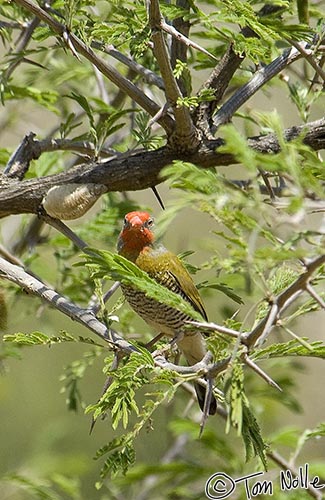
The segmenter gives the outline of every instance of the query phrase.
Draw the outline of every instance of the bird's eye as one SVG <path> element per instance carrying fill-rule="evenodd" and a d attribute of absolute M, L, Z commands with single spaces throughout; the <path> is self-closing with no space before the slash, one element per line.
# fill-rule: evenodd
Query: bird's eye
<path fill-rule="evenodd" d="M 124 227 L 128 226 L 129 224 L 129 222 L 127 216 L 125 216 L 124 219 L 123 223 Z"/>
<path fill-rule="evenodd" d="M 153 226 L 154 224 L 154 220 L 153 218 L 149 218 L 146 223 L 146 226 L 149 228 Z"/>

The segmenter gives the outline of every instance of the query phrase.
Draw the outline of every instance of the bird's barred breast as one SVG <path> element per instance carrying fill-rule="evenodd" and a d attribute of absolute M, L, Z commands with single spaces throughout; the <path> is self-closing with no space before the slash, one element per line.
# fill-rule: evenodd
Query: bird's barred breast
<path fill-rule="evenodd" d="M 186 321 L 191 319 L 189 316 L 182 312 L 163 303 L 161 303 L 147 296 L 142 292 L 132 287 L 122 285 L 122 291 L 127 301 L 137 314 L 141 316 L 148 324 L 154 327 L 167 335 L 174 337 L 176 332 L 180 332 Z"/>

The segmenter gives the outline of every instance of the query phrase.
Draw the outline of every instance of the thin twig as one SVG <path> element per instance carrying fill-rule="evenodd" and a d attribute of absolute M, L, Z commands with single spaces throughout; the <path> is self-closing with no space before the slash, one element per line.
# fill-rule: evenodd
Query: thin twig
<path fill-rule="evenodd" d="M 325 72 L 322 68 L 313 57 L 313 52 L 310 48 L 306 49 L 306 44 L 303 44 L 292 39 L 288 39 L 289 43 L 295 47 L 306 60 L 313 68 L 318 76 L 320 76 L 325 83 Z"/>
<path fill-rule="evenodd" d="M 281 392 L 282 392 L 282 390 L 280 386 L 266 373 L 246 354 L 243 357 L 244 362 L 262 378 L 270 385 L 275 388 Z"/>
<path fill-rule="evenodd" d="M 279 316 L 279 307 L 277 303 L 272 301 L 273 302 L 269 310 L 267 321 L 265 323 L 264 328 L 259 337 L 258 344 L 258 346 L 261 346 L 264 342 L 271 331 L 274 325 L 275 326 Z"/>
<path fill-rule="evenodd" d="M 14 52 L 18 54 L 21 53 L 20 57 L 14 60 L 8 67 L 5 72 L 5 77 L 9 80 L 15 70 L 21 63 L 25 61 L 24 52 L 27 47 L 31 41 L 35 29 L 39 26 L 40 22 L 39 18 L 35 17 L 25 26 L 18 39 L 14 51 L 12 48 L 11 52 Z M 52 5 L 50 4 L 53 3 L 53 0 L 48 0 L 48 5 Z"/>
<path fill-rule="evenodd" d="M 175 460 L 178 456 L 183 454 L 185 447 L 189 440 L 189 433 L 183 433 L 176 437 L 176 439 L 172 441 L 170 447 L 161 459 L 161 463 L 167 464 Z M 134 500 L 146 500 L 151 497 L 150 492 L 152 489 L 161 478 L 160 474 L 151 474 L 146 476 L 141 486 L 141 490 Z"/>
<path fill-rule="evenodd" d="M 114 370 L 118 370 L 117 369 L 121 361 L 125 354 L 120 351 L 116 351 L 110 369 L 110 371 Z M 98 403 L 104 395 L 112 383 L 114 379 L 110 374 L 106 379 L 99 400 L 96 402 Z M 96 419 L 92 416 L 89 434 L 91 434 L 97 421 L 97 419 Z M 100 417 L 103 419 L 107 416 L 104 414 Z"/>
<path fill-rule="evenodd" d="M 312 346 L 302 338 L 298 335 L 296 334 L 284 324 L 281 321 L 279 325 L 280 326 L 281 326 L 286 333 L 287 333 L 296 340 L 302 345 L 306 348 L 311 352 L 314 350 Z"/>
<path fill-rule="evenodd" d="M 12 251 L 16 255 L 22 255 L 27 248 L 29 251 L 44 240 L 42 234 L 41 236 L 41 231 L 44 225 L 44 221 L 43 221 L 37 216 L 33 216 L 29 221 L 22 231 L 20 231 L 19 238 L 14 241 L 10 246 Z"/>
<path fill-rule="evenodd" d="M 308 283 L 306 285 L 306 290 L 311 296 L 320 306 L 321 308 L 325 310 L 325 302 L 322 298 L 315 290 L 311 285 L 312 284 Z"/>
<path fill-rule="evenodd" d="M 279 294 L 272 299 L 272 304 L 267 314 L 255 327 L 251 332 L 242 334 L 241 339 L 242 342 L 249 347 L 254 345 L 260 338 L 263 334 L 267 335 L 282 312 L 306 289 L 306 283 L 308 283 L 312 274 L 325 263 L 325 254 L 312 259 L 306 266 L 306 269 L 292 284 Z"/>
<path fill-rule="evenodd" d="M 137 74 L 139 74 L 148 84 L 152 84 L 158 87 L 159 89 L 164 90 L 164 83 L 162 78 L 152 71 L 150 69 L 146 68 L 131 58 L 127 56 L 119 51 L 112 45 L 107 45 L 102 43 L 98 41 L 92 41 L 91 45 L 93 48 L 101 50 L 108 54 L 126 66 Z"/>
<path fill-rule="evenodd" d="M 120 282 L 116 281 L 104 295 L 103 298 L 103 303 L 105 304 L 112 296 L 118 289 L 120 286 Z M 88 307 L 92 310 L 95 315 L 97 315 L 100 310 L 101 306 L 102 305 L 98 302 L 99 301 L 94 299 L 89 301 Z"/>
<path fill-rule="evenodd" d="M 200 328 L 204 329 L 213 330 L 219 333 L 231 336 L 232 337 L 237 338 L 241 335 L 238 331 L 210 322 L 209 322 L 188 321 L 187 322 L 187 323 Z"/>
<path fill-rule="evenodd" d="M 162 30 L 169 34 L 179 41 L 187 46 L 192 48 L 203 53 L 209 57 L 217 61 L 219 59 L 216 57 L 208 51 L 198 44 L 188 38 L 178 31 L 171 25 L 162 20 L 161 22 L 161 26 Z"/>
<path fill-rule="evenodd" d="M 294 467 L 277 452 L 275 451 L 270 451 L 272 450 L 265 452 L 269 459 L 270 459 L 278 465 L 282 470 L 286 471 L 290 471 L 293 477 L 299 477 L 299 471 Z M 313 487 L 309 482 L 306 488 L 310 496 L 316 499 L 317 500 L 322 500 L 323 497 L 322 492 Z"/>
<path fill-rule="evenodd" d="M 75 246 L 86 253 L 92 253 L 89 251 L 87 251 L 88 244 L 79 237 L 65 224 L 61 220 L 51 217 L 45 213 L 42 213 L 40 216 L 45 222 L 53 227 L 66 236 L 69 240 L 73 242 Z"/>
<path fill-rule="evenodd" d="M 0 255 L 2 255 L 4 259 L 13 264 L 16 265 L 23 267 L 23 264 L 21 260 L 19 259 L 5 248 L 1 243 L 0 245 Z"/>

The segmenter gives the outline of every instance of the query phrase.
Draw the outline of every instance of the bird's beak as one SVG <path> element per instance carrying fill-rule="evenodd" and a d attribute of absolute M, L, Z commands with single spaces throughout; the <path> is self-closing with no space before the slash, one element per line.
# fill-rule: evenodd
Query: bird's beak
<path fill-rule="evenodd" d="M 132 229 L 137 229 L 141 228 L 142 224 L 143 224 L 141 218 L 135 215 L 132 219 L 129 220 L 131 230 Z"/>

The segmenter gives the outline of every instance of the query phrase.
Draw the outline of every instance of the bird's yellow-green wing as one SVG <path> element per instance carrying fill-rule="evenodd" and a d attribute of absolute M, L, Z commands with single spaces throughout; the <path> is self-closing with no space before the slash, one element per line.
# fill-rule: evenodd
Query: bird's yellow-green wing
<path fill-rule="evenodd" d="M 156 249 L 150 249 L 150 251 L 141 253 L 135 263 L 144 271 L 145 271 L 160 284 L 180 295 L 192 305 L 194 309 L 200 313 L 203 318 L 207 320 L 207 315 L 200 296 L 191 276 L 179 258 L 174 254 L 161 246 Z"/>
<path fill-rule="evenodd" d="M 188 271 L 180 260 L 176 255 L 172 254 L 174 256 L 171 260 L 170 273 L 172 274 L 179 285 L 180 289 L 184 292 L 186 296 L 193 306 L 202 316 L 206 320 L 208 319 L 202 300 L 193 280 L 191 276 Z"/>

